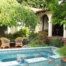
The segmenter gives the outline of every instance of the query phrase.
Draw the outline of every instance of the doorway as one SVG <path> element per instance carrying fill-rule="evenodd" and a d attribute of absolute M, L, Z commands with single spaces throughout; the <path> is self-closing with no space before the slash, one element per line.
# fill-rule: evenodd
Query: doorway
<path fill-rule="evenodd" d="M 48 17 L 49 16 L 45 15 L 43 16 L 42 17 L 42 30 L 44 30 L 48 32 Z"/>
<path fill-rule="evenodd" d="M 57 25 L 53 25 L 53 36 L 63 36 L 63 25 L 55 24 Z"/>

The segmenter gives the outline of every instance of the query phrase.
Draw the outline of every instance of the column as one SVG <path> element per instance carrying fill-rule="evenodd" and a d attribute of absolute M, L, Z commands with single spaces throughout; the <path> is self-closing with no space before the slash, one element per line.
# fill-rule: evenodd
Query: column
<path fill-rule="evenodd" d="M 52 22 L 49 21 L 48 24 L 48 37 L 51 37 L 52 35 Z"/>
<path fill-rule="evenodd" d="M 66 38 L 66 25 L 63 26 L 64 33 L 63 34 L 63 38 Z"/>

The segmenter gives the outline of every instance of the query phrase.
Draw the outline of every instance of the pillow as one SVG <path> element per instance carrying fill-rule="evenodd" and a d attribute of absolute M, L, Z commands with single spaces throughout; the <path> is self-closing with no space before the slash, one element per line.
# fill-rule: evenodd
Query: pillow
<path fill-rule="evenodd" d="M 4 41 L 4 43 L 10 43 L 8 41 Z"/>
<path fill-rule="evenodd" d="M 22 43 L 22 41 L 15 41 L 18 43 Z"/>

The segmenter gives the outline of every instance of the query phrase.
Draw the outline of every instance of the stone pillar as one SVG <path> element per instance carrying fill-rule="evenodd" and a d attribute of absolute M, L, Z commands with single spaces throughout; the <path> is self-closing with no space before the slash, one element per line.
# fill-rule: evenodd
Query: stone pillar
<path fill-rule="evenodd" d="M 52 22 L 49 21 L 48 24 L 48 37 L 51 37 L 52 35 Z"/>
<path fill-rule="evenodd" d="M 64 33 L 63 34 L 63 38 L 66 38 L 66 25 L 63 26 Z"/>

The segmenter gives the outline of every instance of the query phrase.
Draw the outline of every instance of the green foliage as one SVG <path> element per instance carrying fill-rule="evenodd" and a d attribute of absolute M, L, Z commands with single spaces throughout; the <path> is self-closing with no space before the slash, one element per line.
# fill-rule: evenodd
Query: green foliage
<path fill-rule="evenodd" d="M 45 31 L 39 31 L 39 33 L 36 33 L 32 31 L 31 33 L 30 31 L 29 39 L 31 40 L 35 38 L 37 38 L 37 43 L 43 43 L 44 39 L 44 38 L 47 34 L 47 32 Z"/>
<path fill-rule="evenodd" d="M 48 35 L 47 31 L 43 30 L 44 31 L 39 31 L 39 35 L 42 36 L 47 36 Z"/>
<path fill-rule="evenodd" d="M 21 22 L 21 25 L 26 24 L 24 25 L 28 27 L 31 26 L 29 27 L 34 29 L 38 23 L 38 21 L 39 23 L 38 18 L 33 11 L 28 10 L 28 8 L 26 8 L 21 5 L 15 0 L 0 0 L 0 4 L 1 2 L 0 7 L 0 26 L 18 26 L 18 23 L 16 22 Z"/>
<path fill-rule="evenodd" d="M 59 5 L 59 4 L 55 6 L 57 7 L 52 9 L 53 14 L 54 18 L 53 16 L 53 22 L 54 24 L 58 24 L 63 25 L 61 24 L 66 24 L 66 20 L 64 20 L 64 19 L 66 15 L 66 3 L 62 4 L 64 5 Z"/>
<path fill-rule="evenodd" d="M 66 58 L 66 46 L 62 46 L 64 47 L 58 49 L 57 52 L 58 53 L 62 56 L 65 56 Z"/>
<path fill-rule="evenodd" d="M 29 37 L 29 41 L 30 41 L 28 45 L 32 46 L 33 47 L 39 47 L 48 46 L 46 43 L 45 45 L 43 33 L 42 35 L 40 35 L 37 33 L 31 32 Z"/>
<path fill-rule="evenodd" d="M 64 45 L 63 41 L 58 38 L 54 40 L 52 40 L 51 39 L 50 44 L 57 47 L 62 47 Z"/>
<path fill-rule="evenodd" d="M 28 6 L 38 8 L 42 8 L 41 5 L 41 4 L 45 4 L 45 0 L 17 0 L 18 2 L 25 6 Z"/>
<path fill-rule="evenodd" d="M 30 32 L 29 37 L 31 39 L 32 39 L 38 36 L 38 34 L 33 32 L 34 31 Z"/>
<path fill-rule="evenodd" d="M 32 47 L 43 47 L 47 46 L 47 45 L 43 43 L 43 44 L 40 45 L 35 43 L 36 42 L 33 42 L 27 45 L 30 45 Z"/>
<path fill-rule="evenodd" d="M 30 32 L 31 31 L 27 28 L 23 28 L 21 29 L 15 33 L 13 35 L 14 38 L 19 37 L 28 37 Z"/>
<path fill-rule="evenodd" d="M 49 46 L 42 41 L 40 42 L 40 44 L 38 43 L 39 41 L 38 41 L 38 38 L 36 37 L 30 41 L 30 43 L 28 45 L 32 47 L 44 47 L 44 46 Z M 37 41 L 38 41 L 38 42 Z"/>
<path fill-rule="evenodd" d="M 65 24 L 66 26 L 66 20 L 64 20 L 64 18 L 66 15 L 66 4 L 65 0 L 63 0 L 63 3 L 59 4 L 58 2 L 61 0 L 16 0 L 21 3 L 21 4 L 26 6 L 27 5 L 31 7 L 40 8 L 42 7 L 39 5 L 43 4 L 47 6 L 44 8 L 48 8 L 48 10 L 51 10 L 53 15 L 53 20 L 52 18 L 53 24 L 61 24 L 59 25 Z"/>
<path fill-rule="evenodd" d="M 66 20 L 64 20 L 64 19 L 66 15 L 66 2 L 64 2 L 61 4 L 57 3 L 60 1 L 58 0 L 49 0 L 51 1 L 47 0 L 46 1 L 47 5 L 48 3 L 47 7 L 51 10 L 53 15 L 53 19 L 52 20 L 54 24 L 58 24 L 63 25 L 61 24 L 66 24 Z"/>

